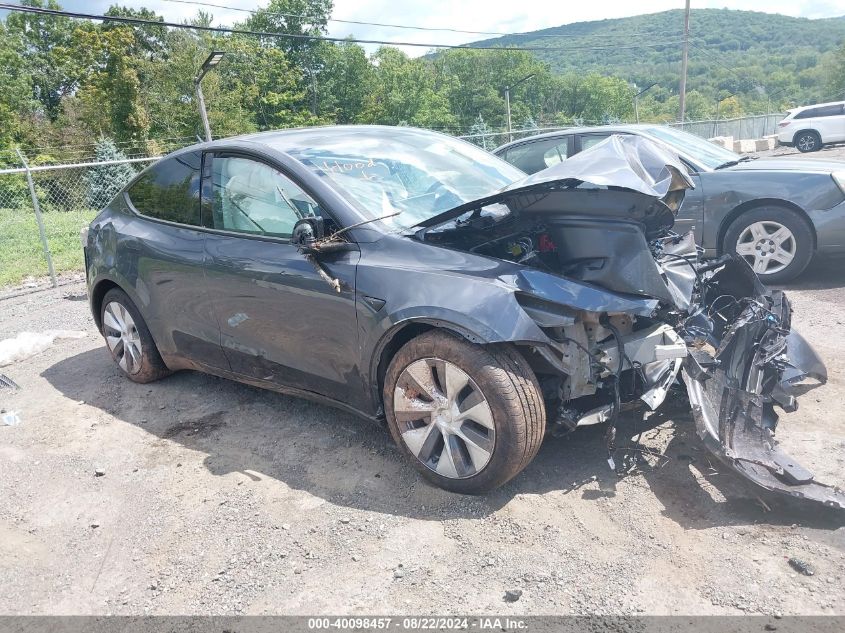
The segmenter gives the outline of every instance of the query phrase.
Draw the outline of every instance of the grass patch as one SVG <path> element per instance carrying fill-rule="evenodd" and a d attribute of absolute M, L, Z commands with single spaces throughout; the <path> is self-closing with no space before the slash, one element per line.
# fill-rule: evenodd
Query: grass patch
<path fill-rule="evenodd" d="M 50 274 L 43 253 L 38 228 L 34 212 L 8 209 L 0 209 L 0 287 L 19 283 L 28 276 L 40 277 Z M 81 228 L 90 223 L 98 212 L 91 210 L 60 212 L 55 211 L 42 213 L 48 242 L 56 272 L 75 271 L 84 269 L 84 260 L 79 236 Z"/>

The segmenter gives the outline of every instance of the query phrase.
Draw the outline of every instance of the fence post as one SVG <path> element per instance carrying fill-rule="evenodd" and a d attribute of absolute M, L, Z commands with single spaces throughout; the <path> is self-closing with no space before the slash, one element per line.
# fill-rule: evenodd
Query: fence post
<path fill-rule="evenodd" d="M 40 207 L 29 166 L 25 158 L 18 148 L 16 148 L 17 154 L 26 171 L 26 175 L 35 214 L 38 226 L 44 254 L 46 260 L 53 287 L 57 288 L 58 286 L 55 272 L 41 213 Z"/>

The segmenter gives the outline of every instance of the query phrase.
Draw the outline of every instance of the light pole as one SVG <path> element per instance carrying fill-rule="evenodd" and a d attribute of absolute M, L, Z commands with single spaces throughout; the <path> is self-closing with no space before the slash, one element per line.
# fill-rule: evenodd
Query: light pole
<path fill-rule="evenodd" d="M 517 86 L 522 83 L 535 76 L 535 74 L 533 73 L 517 81 L 511 85 L 504 87 L 504 91 L 506 103 L 507 122 L 508 140 L 512 142 L 512 125 L 511 120 L 510 97 L 510 89 Z"/>
<path fill-rule="evenodd" d="M 720 114 L 720 106 L 721 102 L 735 96 L 736 93 L 731 93 L 726 96 L 721 98 L 722 99 L 717 99 L 716 104 L 716 115 L 714 125 L 714 137 L 717 136 L 719 116 Z"/>
<path fill-rule="evenodd" d="M 211 53 L 202 65 L 198 74 L 194 79 L 194 83 L 198 101 L 198 105 L 206 137 L 206 141 L 211 141 L 212 137 L 204 100 L 204 96 L 201 87 L 201 81 L 207 72 L 218 65 L 226 53 L 220 51 L 216 51 Z"/>
<path fill-rule="evenodd" d="M 650 85 L 636 94 L 634 96 L 634 103 L 635 111 L 636 123 L 639 124 L 638 99 L 640 96 L 658 84 L 655 82 Z"/>

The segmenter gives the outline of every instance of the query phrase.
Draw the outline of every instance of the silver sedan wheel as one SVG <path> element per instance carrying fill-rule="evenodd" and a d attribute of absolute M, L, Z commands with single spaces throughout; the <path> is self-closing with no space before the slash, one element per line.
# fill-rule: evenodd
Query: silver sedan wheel
<path fill-rule="evenodd" d="M 393 410 L 402 440 L 408 448 L 427 468 L 447 478 L 462 479 L 476 475 L 489 464 L 495 445 L 495 427 L 491 409 L 484 395 L 468 374 L 450 362 L 435 358 L 415 360 L 400 374 L 393 396 Z"/>
<path fill-rule="evenodd" d="M 758 275 L 773 274 L 781 271 L 791 264 L 796 255 L 797 244 L 794 235 L 786 226 L 774 221 L 760 221 L 752 224 L 744 229 L 737 240 L 736 253 L 746 259 Z"/>
<path fill-rule="evenodd" d="M 140 336 L 135 323 L 129 311 L 120 303 L 113 301 L 106 306 L 103 317 L 103 322 L 106 341 L 108 346 L 119 366 L 128 374 L 135 374 L 140 371 L 142 356 L 142 346 Z"/>

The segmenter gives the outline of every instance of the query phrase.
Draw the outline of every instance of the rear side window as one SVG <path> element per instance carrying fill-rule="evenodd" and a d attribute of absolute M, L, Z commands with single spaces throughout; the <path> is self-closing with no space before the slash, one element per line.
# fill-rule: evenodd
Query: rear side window
<path fill-rule="evenodd" d="M 801 119 L 823 117 L 843 115 L 843 104 L 835 104 L 837 105 L 824 106 L 805 110 L 795 115 L 794 119 Z"/>
<path fill-rule="evenodd" d="M 133 206 L 140 214 L 153 218 L 189 225 L 200 225 L 200 186 L 201 152 L 192 152 L 165 159 L 154 165 L 137 181 L 128 189 L 128 196 Z"/>
<path fill-rule="evenodd" d="M 530 174 L 543 170 L 568 158 L 568 137 L 541 140 L 525 144 L 506 150 L 503 157 L 506 161 Z"/>

